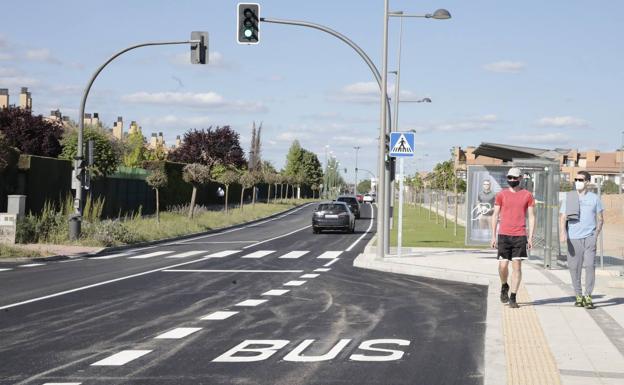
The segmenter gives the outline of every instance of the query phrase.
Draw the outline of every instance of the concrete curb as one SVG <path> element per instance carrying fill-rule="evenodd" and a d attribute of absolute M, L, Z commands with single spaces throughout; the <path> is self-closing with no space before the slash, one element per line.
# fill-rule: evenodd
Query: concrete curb
<path fill-rule="evenodd" d="M 73 255 L 58 255 L 36 258 L 24 259 L 30 261 L 45 262 L 59 261 L 80 258 L 86 258 L 96 256 L 105 253 L 120 251 L 136 248 L 141 248 L 148 247 L 170 242 L 174 242 L 196 237 L 199 237 L 239 228 L 287 214 L 293 211 L 314 203 L 314 202 L 299 205 L 283 211 L 278 212 L 269 216 L 256 219 L 255 220 L 221 228 L 198 233 L 189 234 L 175 237 L 126 245 L 104 248 L 96 253 L 81 253 Z"/>

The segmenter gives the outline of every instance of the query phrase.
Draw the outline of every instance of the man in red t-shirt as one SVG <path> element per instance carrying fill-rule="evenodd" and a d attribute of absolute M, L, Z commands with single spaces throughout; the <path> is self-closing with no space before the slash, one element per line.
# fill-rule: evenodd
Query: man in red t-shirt
<path fill-rule="evenodd" d="M 516 296 L 520 283 L 522 274 L 521 269 L 521 261 L 527 258 L 527 247 L 532 249 L 532 240 L 535 228 L 534 199 L 530 192 L 521 188 L 522 173 L 519 168 L 513 167 L 507 172 L 508 189 L 501 190 L 496 196 L 494 210 L 492 217 L 492 233 L 491 246 L 498 249 L 499 273 L 502 285 L 500 297 L 501 302 L 508 303 L 510 308 L 518 308 Z M 507 295 L 510 287 L 507 282 L 509 273 L 508 265 L 511 260 L 513 268 L 511 294 Z M 526 229 L 526 218 L 528 212 L 529 225 L 528 236 Z M 497 239 L 497 224 L 500 215 Z"/>

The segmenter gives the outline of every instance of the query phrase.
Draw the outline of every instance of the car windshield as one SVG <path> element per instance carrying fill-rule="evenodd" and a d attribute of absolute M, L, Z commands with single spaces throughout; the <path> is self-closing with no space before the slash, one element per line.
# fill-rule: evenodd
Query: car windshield
<path fill-rule="evenodd" d="M 339 212 L 343 212 L 347 211 L 346 207 L 344 205 L 338 204 L 322 204 L 318 206 L 318 211 L 328 211 Z"/>
<path fill-rule="evenodd" d="M 356 198 L 352 197 L 340 197 L 336 200 L 339 201 L 349 203 L 357 203 L 357 202 Z"/>

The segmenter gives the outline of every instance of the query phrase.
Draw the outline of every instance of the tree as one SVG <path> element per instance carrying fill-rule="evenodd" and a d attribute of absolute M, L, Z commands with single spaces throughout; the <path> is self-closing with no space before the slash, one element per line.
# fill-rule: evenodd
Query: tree
<path fill-rule="evenodd" d="M 609 180 L 605 180 L 602 184 L 602 193 L 607 194 L 615 194 L 619 193 L 620 189 L 619 185 L 614 182 L 615 181 Z"/>
<path fill-rule="evenodd" d="M 188 164 L 183 168 L 183 180 L 188 183 L 192 185 L 193 188 L 192 193 L 188 217 L 189 219 L 193 218 L 196 199 L 197 188 L 202 185 L 206 184 L 210 181 L 211 175 L 211 171 L 210 167 L 202 164 L 196 163 Z"/>
<path fill-rule="evenodd" d="M 158 224 L 160 223 L 159 210 L 159 189 L 164 187 L 168 184 L 168 179 L 164 168 L 157 168 L 148 175 L 146 179 L 146 183 L 155 190 L 156 196 L 156 219 Z"/>
<path fill-rule="evenodd" d="M 100 129 L 91 127 L 85 127 L 83 133 L 83 142 L 86 148 L 89 141 L 93 139 L 94 145 L 94 165 L 89 168 L 95 177 L 107 176 L 113 174 L 118 168 L 120 161 L 108 135 Z M 65 135 L 62 141 L 62 152 L 60 156 L 61 159 L 73 160 L 77 156 L 78 140 L 78 130 L 69 130 Z"/>
<path fill-rule="evenodd" d="M 30 110 L 9 106 L 10 107 L 0 109 L 0 133 L 4 134 L 7 146 L 16 148 L 22 153 L 56 158 L 62 151 L 60 140 L 62 136 L 62 124 L 55 122 L 47 121 L 43 119 L 42 115 L 33 116 Z"/>
<path fill-rule="evenodd" d="M 169 159 L 176 162 L 188 163 L 199 162 L 208 165 L 210 160 L 217 161 L 224 165 L 239 168 L 244 167 L 247 163 L 245 159 L 244 154 L 239 142 L 239 134 L 237 133 L 228 126 L 198 130 L 190 130 L 185 133 L 183 141 L 181 145 L 169 154 Z"/>
<path fill-rule="evenodd" d="M 228 212 L 229 186 L 234 183 L 239 179 L 239 173 L 234 169 L 219 164 L 213 167 L 212 174 L 213 179 L 225 186 L 225 197 L 224 208 L 226 213 Z"/>
<path fill-rule="evenodd" d="M 304 152 L 298 140 L 294 140 L 289 150 L 284 171 L 284 175 L 292 176 L 296 175 L 300 173 L 302 168 L 302 163 Z"/>
<path fill-rule="evenodd" d="M 241 195 L 240 208 L 242 211 L 243 207 L 244 195 L 244 191 L 249 188 L 253 187 L 255 183 L 253 175 L 247 170 L 245 170 L 239 178 L 239 182 L 241 185 Z"/>
<path fill-rule="evenodd" d="M 256 171 L 262 167 L 261 152 L 261 139 L 262 122 L 256 130 L 255 120 L 253 123 L 252 130 L 251 146 L 249 156 L 249 163 L 248 168 L 252 171 Z"/>
<path fill-rule="evenodd" d="M 320 188 L 318 184 L 313 184 L 311 187 L 311 188 L 313 192 L 313 197 L 311 198 L 316 199 L 316 190 L 317 192 Z"/>
<path fill-rule="evenodd" d="M 323 172 L 322 167 L 317 155 L 307 150 L 303 149 L 302 164 L 301 171 L 304 176 L 304 183 L 309 185 L 322 183 L 323 177 Z"/>
<path fill-rule="evenodd" d="M 274 186 L 274 196 L 277 191 L 277 185 L 279 181 L 278 179 L 279 177 L 275 172 L 269 171 L 271 172 L 265 173 L 264 179 L 265 181 L 268 185 L 267 200 L 267 204 L 270 203 L 271 193 L 271 187 Z"/>
<path fill-rule="evenodd" d="M 5 138 L 4 136 L 5 135 L 0 132 L 0 175 L 8 166 L 10 161 L 11 151 L 12 151 L 10 145 L 9 147 L 8 142 Z"/>
<path fill-rule="evenodd" d="M 124 148 L 123 165 L 127 167 L 141 167 L 147 159 L 147 150 L 145 146 L 146 141 L 143 135 L 138 131 L 134 131 L 127 137 L 124 144 Z"/>
<path fill-rule="evenodd" d="M 363 192 L 366 193 L 371 191 L 372 190 L 372 186 L 370 178 L 365 180 L 361 180 L 358 184 L 357 189 L 359 192 Z"/>
<path fill-rule="evenodd" d="M 560 182 L 560 191 L 562 192 L 566 192 L 571 191 L 574 189 L 574 185 L 572 182 L 563 180 L 563 181 Z"/>
<path fill-rule="evenodd" d="M 263 173 L 261 171 L 257 170 L 258 171 L 252 171 L 250 172 L 252 176 L 254 184 L 253 183 L 252 190 L 252 204 L 255 208 L 256 194 L 256 186 L 261 183 L 265 181 Z"/>

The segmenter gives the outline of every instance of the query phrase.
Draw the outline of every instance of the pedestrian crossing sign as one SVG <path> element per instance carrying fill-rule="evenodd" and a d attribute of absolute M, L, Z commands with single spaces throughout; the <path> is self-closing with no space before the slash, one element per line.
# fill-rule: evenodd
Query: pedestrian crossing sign
<path fill-rule="evenodd" d="M 390 148 L 389 155 L 392 157 L 414 157 L 414 145 L 415 137 L 413 132 L 390 132 Z"/>

